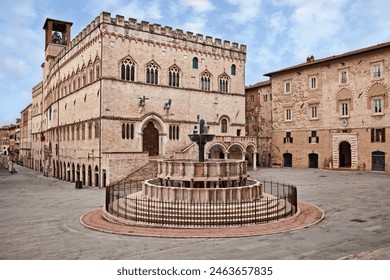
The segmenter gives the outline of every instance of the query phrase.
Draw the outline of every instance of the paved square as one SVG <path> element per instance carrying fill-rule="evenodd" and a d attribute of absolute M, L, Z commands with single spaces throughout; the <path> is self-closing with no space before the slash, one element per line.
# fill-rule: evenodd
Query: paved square
<path fill-rule="evenodd" d="M 318 224 L 305 229 L 281 234 L 236 238 L 198 238 L 190 239 L 137 237 L 103 233 L 86 228 L 79 221 L 83 214 L 104 205 L 105 190 L 92 187 L 75 189 L 74 184 L 47 177 L 31 169 L 17 166 L 18 174 L 12 174 L 0 167 L 0 233 L 2 237 L 0 243 L 0 259 L 197 259 L 336 259 L 351 255 L 377 250 L 376 254 L 363 254 L 361 258 L 371 258 L 390 259 L 390 176 L 382 173 L 358 172 L 333 172 L 314 169 L 261 169 L 249 172 L 250 176 L 257 179 L 264 179 L 292 183 L 298 187 L 298 200 L 314 204 L 325 212 L 325 219 Z"/>

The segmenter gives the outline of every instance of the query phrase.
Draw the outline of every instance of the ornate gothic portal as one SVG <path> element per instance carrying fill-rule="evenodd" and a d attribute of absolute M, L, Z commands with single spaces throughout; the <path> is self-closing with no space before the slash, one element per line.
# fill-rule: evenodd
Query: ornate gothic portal
<path fill-rule="evenodd" d="M 157 127 L 156 129 L 154 125 L 151 121 L 146 126 L 143 131 L 143 152 L 149 152 L 149 156 L 158 156 L 159 154 L 159 133 Z"/>
<path fill-rule="evenodd" d="M 353 134 L 347 133 L 349 134 L 333 134 L 333 168 L 346 168 L 357 169 L 358 164 L 357 163 L 357 134 Z"/>

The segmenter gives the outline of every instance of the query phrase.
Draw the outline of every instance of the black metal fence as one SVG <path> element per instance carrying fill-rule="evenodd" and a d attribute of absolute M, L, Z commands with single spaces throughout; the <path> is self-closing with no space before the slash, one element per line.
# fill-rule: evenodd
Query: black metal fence
<path fill-rule="evenodd" d="M 106 188 L 106 201 L 105 205 L 106 211 L 115 217 L 141 224 L 186 227 L 213 227 L 234 226 L 265 223 L 286 218 L 293 215 L 297 212 L 297 191 L 295 186 L 283 183 L 263 181 L 263 189 L 264 197 L 248 202 L 243 201 L 231 202 L 206 202 L 170 201 L 159 201 L 143 198 L 135 193 L 142 191 L 142 181 L 129 181 L 121 185 L 113 186 Z"/>

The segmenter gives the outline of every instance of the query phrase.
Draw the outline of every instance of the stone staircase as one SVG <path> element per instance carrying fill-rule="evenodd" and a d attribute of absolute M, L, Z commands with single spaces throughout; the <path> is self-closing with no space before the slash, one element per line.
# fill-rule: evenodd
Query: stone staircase
<path fill-rule="evenodd" d="M 150 161 L 146 164 L 137 169 L 130 174 L 128 175 L 124 178 L 109 185 L 108 187 L 122 186 L 135 185 L 140 186 L 144 180 L 146 180 L 157 177 L 158 165 L 156 160 L 148 160 Z"/>
<path fill-rule="evenodd" d="M 157 201 L 149 200 L 142 197 L 142 193 L 138 192 L 130 195 L 126 198 L 121 198 L 113 202 L 111 214 L 118 220 L 126 223 L 130 222 L 142 225 L 159 225 L 181 227 L 202 227 L 235 226 L 264 223 L 284 218 L 291 215 L 291 207 L 286 200 L 280 199 L 266 193 L 262 199 L 250 202 L 224 203 L 200 203 Z"/>

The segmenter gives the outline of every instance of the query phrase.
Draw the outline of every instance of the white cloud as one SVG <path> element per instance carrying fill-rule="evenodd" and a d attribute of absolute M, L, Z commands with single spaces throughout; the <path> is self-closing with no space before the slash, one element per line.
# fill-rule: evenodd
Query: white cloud
<path fill-rule="evenodd" d="M 345 16 L 346 0 L 321 0 L 313 1 L 291 0 L 285 0 L 280 3 L 286 9 L 280 10 L 285 14 L 284 16 L 289 18 L 288 25 L 285 29 L 285 38 L 291 48 L 287 51 L 298 60 L 303 63 L 305 58 L 312 54 L 318 53 L 322 54 L 330 51 L 329 44 L 339 47 L 343 45 L 342 42 L 343 38 L 339 35 L 343 30 L 346 20 Z M 274 30 L 283 25 L 277 25 L 278 21 L 274 21 L 273 25 L 271 20 L 271 26 Z M 283 16 L 279 15 L 277 19 L 281 19 Z"/>
<path fill-rule="evenodd" d="M 208 12 L 214 10 L 215 8 L 211 1 L 209 0 L 185 0 L 180 2 L 185 6 L 192 8 L 195 12 L 199 13 Z"/>
<path fill-rule="evenodd" d="M 286 16 L 280 11 L 279 12 L 272 14 L 269 20 L 270 25 L 270 29 L 274 32 L 280 32 L 285 31 L 288 27 L 288 20 Z"/>
<path fill-rule="evenodd" d="M 238 8 L 227 17 L 230 18 L 239 24 L 245 24 L 252 21 L 257 20 L 261 15 L 260 16 L 261 11 L 262 1 L 258 0 L 244 0 L 246 1 L 238 0 L 228 0 L 229 3 L 237 7 Z"/>
<path fill-rule="evenodd" d="M 190 31 L 194 33 L 207 34 L 208 30 L 207 24 L 207 19 L 206 19 L 202 17 L 197 17 L 199 18 L 192 18 L 183 25 L 184 31 Z"/>
<path fill-rule="evenodd" d="M 113 11 L 114 14 L 122 15 L 126 17 L 131 17 L 136 18 L 140 20 L 157 20 L 162 18 L 161 11 L 162 8 L 159 1 L 149 1 L 148 5 L 145 5 L 143 1 L 131 1 L 130 3 L 124 6 L 120 5 L 114 8 Z"/>

